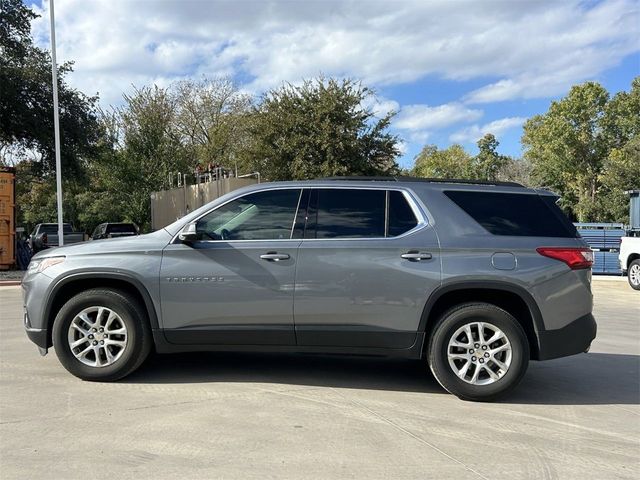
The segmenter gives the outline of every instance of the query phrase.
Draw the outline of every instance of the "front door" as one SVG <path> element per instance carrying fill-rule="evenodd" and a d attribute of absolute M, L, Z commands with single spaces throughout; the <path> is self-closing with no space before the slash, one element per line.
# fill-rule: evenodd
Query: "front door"
<path fill-rule="evenodd" d="M 297 250 L 300 240 L 291 239 L 293 223 L 301 191 L 294 188 L 262 191 L 248 194 L 226 203 L 200 218 L 197 223 L 198 240 L 190 244 L 174 243 L 165 248 L 161 267 L 160 284 L 163 326 L 167 340 L 175 344 L 278 345 L 295 345 L 293 321 L 293 298 Z"/>
<path fill-rule="evenodd" d="M 310 196 L 304 238 L 298 252 L 294 314 L 298 345 L 357 347 L 403 349 L 411 347 L 418 339 L 417 334 L 421 315 L 427 299 L 440 283 L 440 253 L 436 234 L 409 193 L 400 190 L 340 188 L 314 189 Z"/>

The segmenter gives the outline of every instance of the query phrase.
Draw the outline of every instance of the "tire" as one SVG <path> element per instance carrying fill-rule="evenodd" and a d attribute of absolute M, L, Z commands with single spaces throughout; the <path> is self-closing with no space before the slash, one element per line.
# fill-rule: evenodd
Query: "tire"
<path fill-rule="evenodd" d="M 627 272 L 627 276 L 629 284 L 632 288 L 636 290 L 640 290 L 640 259 L 636 259 L 631 262 L 628 268 Z"/>
<path fill-rule="evenodd" d="M 118 380 L 130 374 L 140 366 L 148 355 L 152 347 L 152 337 L 146 312 L 136 298 L 122 291 L 106 289 L 92 289 L 77 294 L 65 303 L 55 318 L 52 334 L 53 343 L 57 357 L 65 368 L 72 374 L 84 380 L 105 382 Z M 71 345 L 77 343 L 81 344 L 73 349 Z M 87 353 L 79 357 L 83 350 Z"/>
<path fill-rule="evenodd" d="M 479 401 L 491 401 L 505 395 L 515 388 L 526 372 L 530 356 L 528 340 L 522 327 L 514 317 L 504 310 L 491 304 L 483 303 L 465 303 L 449 309 L 440 317 L 435 326 L 429 342 L 428 355 L 429 366 L 435 378 L 444 389 L 464 400 Z M 479 339 L 479 327 L 482 321 L 486 351 Z M 471 332 L 472 342 L 468 342 L 467 331 Z M 476 382 L 472 381 L 477 368 L 478 372 Z M 490 343 L 486 342 L 492 338 L 500 338 Z M 494 336 L 499 331 L 504 337 Z M 450 345 L 450 341 L 456 340 L 456 345 Z M 471 330 L 464 330 L 467 325 Z M 465 345 L 464 349 L 457 345 Z M 449 350 L 453 356 L 449 357 Z M 499 364 L 508 368 L 501 368 Z"/>

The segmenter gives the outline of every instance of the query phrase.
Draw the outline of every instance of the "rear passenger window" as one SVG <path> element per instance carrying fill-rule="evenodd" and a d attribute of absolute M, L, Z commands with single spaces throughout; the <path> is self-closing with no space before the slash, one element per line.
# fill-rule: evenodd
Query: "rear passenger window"
<path fill-rule="evenodd" d="M 318 189 L 313 191 L 309 207 L 307 228 L 305 232 L 305 238 L 356 238 L 385 237 L 385 214 L 386 194 L 385 190 L 343 189 Z"/>
<path fill-rule="evenodd" d="M 533 194 L 503 193 L 478 191 L 447 191 L 443 193 L 492 234 L 498 235 L 521 236 L 554 237 L 577 237 L 577 231 L 555 204 L 544 200 L 539 195 Z"/>
<path fill-rule="evenodd" d="M 388 229 L 387 234 L 388 237 L 392 237 L 400 235 L 416 227 L 418 222 L 411 207 L 402 193 L 398 191 L 389 191 Z"/>

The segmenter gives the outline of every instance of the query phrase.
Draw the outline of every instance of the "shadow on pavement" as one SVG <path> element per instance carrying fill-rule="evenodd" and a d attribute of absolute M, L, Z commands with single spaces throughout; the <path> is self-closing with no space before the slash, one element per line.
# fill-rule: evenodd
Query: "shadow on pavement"
<path fill-rule="evenodd" d="M 267 383 L 407 392 L 446 393 L 437 383 L 422 361 L 387 359 L 375 357 L 351 357 L 298 354 L 208 353 L 153 355 L 140 370 L 123 380 L 124 383 L 220 383 L 224 382 L 243 383 Z M 528 371 L 519 387 L 502 402 L 513 404 L 538 404 L 561 405 L 640 404 L 640 356 L 602 353 L 588 353 L 567 358 L 543 362 L 531 362 Z"/>
<path fill-rule="evenodd" d="M 560 405 L 600 405 L 613 404 L 636 405 L 640 404 L 640 355 L 600 353 L 593 352 L 545 362 L 531 362 L 528 372 L 520 385 L 511 396 L 505 399 L 505 403 L 541 404 Z"/>
<path fill-rule="evenodd" d="M 206 383 L 210 382 L 257 383 L 272 383 L 311 386 L 434 393 L 445 393 L 433 378 L 425 365 L 418 361 L 368 357 L 330 356 L 310 354 L 250 353 L 194 353 L 159 355 L 153 355 L 138 371 L 121 381 L 133 383 Z"/>

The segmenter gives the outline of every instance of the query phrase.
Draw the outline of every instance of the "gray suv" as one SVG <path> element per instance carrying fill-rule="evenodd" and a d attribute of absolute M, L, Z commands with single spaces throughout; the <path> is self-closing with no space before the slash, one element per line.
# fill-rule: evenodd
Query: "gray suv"
<path fill-rule="evenodd" d="M 592 313 L 591 273 L 592 253 L 556 204 L 557 197 L 546 191 L 529 189 L 513 183 L 492 183 L 396 178 L 347 178 L 299 182 L 264 183 L 232 192 L 153 233 L 130 238 L 103 240 L 49 250 L 35 256 L 23 281 L 26 332 L 44 355 L 53 345 L 60 362 L 73 374 L 85 380 L 114 381 L 134 372 L 153 349 L 158 353 L 194 351 L 284 351 L 391 356 L 425 360 L 438 382 L 451 393 L 469 400 L 491 400 L 513 389 L 525 373 L 530 359 L 543 360 L 585 352 L 595 337 L 596 326 Z"/>

